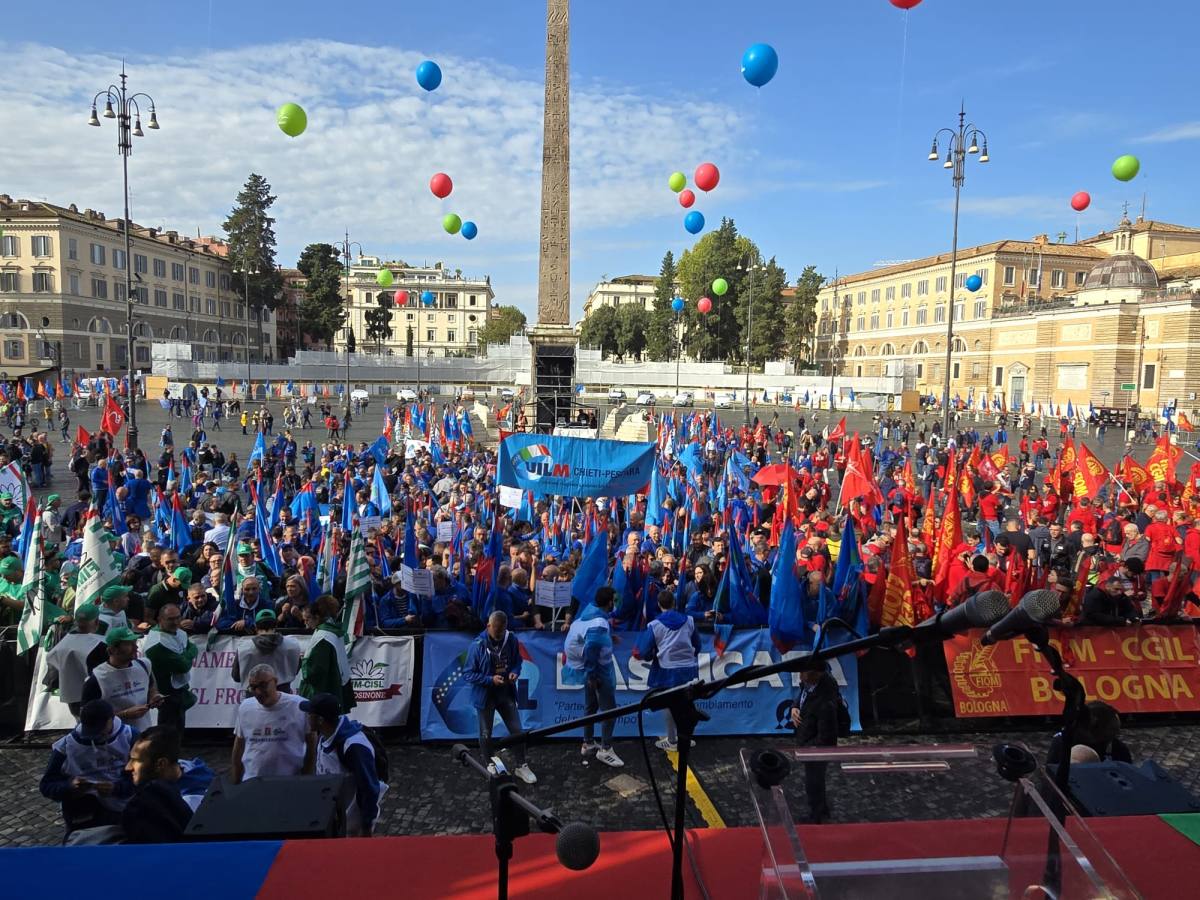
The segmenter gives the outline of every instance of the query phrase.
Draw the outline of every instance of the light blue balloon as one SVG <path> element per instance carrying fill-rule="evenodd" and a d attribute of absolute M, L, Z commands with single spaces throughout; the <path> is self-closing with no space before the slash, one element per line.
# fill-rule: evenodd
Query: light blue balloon
<path fill-rule="evenodd" d="M 464 238 L 468 240 L 472 240 L 478 235 L 478 229 L 476 224 L 472 221 L 464 221 L 461 227 L 461 233 Z"/>
<path fill-rule="evenodd" d="M 431 60 L 425 60 L 419 64 L 416 70 L 416 80 L 420 87 L 427 91 L 432 91 L 438 88 L 442 80 L 442 73 L 440 68 L 436 63 Z"/>
<path fill-rule="evenodd" d="M 976 274 L 972 274 L 966 278 L 965 285 L 968 290 L 972 292 L 978 291 L 982 286 L 982 280 L 980 276 Z"/>
<path fill-rule="evenodd" d="M 698 211 L 693 210 L 686 215 L 684 219 L 684 226 L 687 231 L 692 234 L 696 234 L 703 230 L 705 223 L 704 216 Z"/>
<path fill-rule="evenodd" d="M 681 312 L 685 306 L 685 301 L 680 297 L 675 297 L 671 302 L 672 309 L 676 312 Z"/>
<path fill-rule="evenodd" d="M 436 302 L 436 298 L 433 292 L 429 291 L 424 291 L 421 295 L 421 300 L 424 305 L 431 306 Z"/>
<path fill-rule="evenodd" d="M 741 69 L 743 76 L 747 82 L 756 87 L 762 87 L 772 80 L 777 71 L 779 62 L 777 53 L 772 46 L 764 43 L 757 43 L 750 46 L 743 55 L 741 63 Z"/>

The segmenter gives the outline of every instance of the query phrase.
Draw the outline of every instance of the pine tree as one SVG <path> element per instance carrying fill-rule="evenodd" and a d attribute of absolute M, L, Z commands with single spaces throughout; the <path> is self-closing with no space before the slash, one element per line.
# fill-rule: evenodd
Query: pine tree
<path fill-rule="evenodd" d="M 645 351 L 648 358 L 657 361 L 663 361 L 673 359 L 675 351 L 675 321 L 677 314 L 671 305 L 676 293 L 677 269 L 672 251 L 667 251 L 663 259 L 658 278 L 655 284 L 655 297 L 645 338 Z"/>
<path fill-rule="evenodd" d="M 380 292 L 377 296 L 377 306 L 366 313 L 366 338 L 375 342 L 377 353 L 381 353 L 383 342 L 391 339 L 393 332 L 390 324 L 393 316 L 393 295 L 387 292 Z"/>
<path fill-rule="evenodd" d="M 276 238 L 274 229 L 275 219 L 269 214 L 276 197 L 270 194 L 270 184 L 260 175 L 252 172 L 236 199 L 236 204 L 223 225 L 229 247 L 228 257 L 232 270 L 239 275 L 238 282 L 244 281 L 249 307 L 275 309 L 283 297 L 283 278 L 276 264 Z"/>
<path fill-rule="evenodd" d="M 336 249 L 331 244 L 309 244 L 301 255 L 297 267 L 306 277 L 305 295 L 299 309 L 300 322 L 304 334 L 331 348 L 332 338 L 343 325 L 346 319 L 345 301 L 342 293 L 344 272 Z"/>
<path fill-rule="evenodd" d="M 814 266 L 806 266 L 795 285 L 795 295 L 787 315 L 787 348 L 788 356 L 798 368 L 802 362 L 812 362 L 817 312 L 818 293 L 825 281 L 824 276 L 818 274 Z"/>

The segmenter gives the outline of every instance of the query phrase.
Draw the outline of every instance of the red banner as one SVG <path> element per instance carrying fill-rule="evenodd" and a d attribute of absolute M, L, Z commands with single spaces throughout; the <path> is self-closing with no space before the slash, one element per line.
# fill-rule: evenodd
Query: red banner
<path fill-rule="evenodd" d="M 1194 627 L 1141 626 L 1115 629 L 1089 627 L 1052 629 L 1051 641 L 1059 650 L 1069 671 L 1083 683 L 1089 700 L 1103 700 L 1122 712 L 1200 711 L 1200 640 Z M 957 717 L 1057 715 L 1062 712 L 1063 696 L 1052 688 L 1053 676 L 1045 660 L 1024 637 L 982 648 L 982 630 L 973 630 L 945 642 L 944 649 Z"/>

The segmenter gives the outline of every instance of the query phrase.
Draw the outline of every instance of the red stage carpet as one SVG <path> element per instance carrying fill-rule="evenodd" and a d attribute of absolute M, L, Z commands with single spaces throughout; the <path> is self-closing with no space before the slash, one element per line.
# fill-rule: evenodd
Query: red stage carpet
<path fill-rule="evenodd" d="M 495 898 L 495 859 L 490 835 L 454 837 L 413 837 L 284 843 L 258 896 L 288 900 L 302 896 L 393 896 L 398 890 L 410 898 Z M 601 856 L 590 870 L 578 874 L 561 868 L 554 855 L 554 836 L 534 835 L 517 841 L 510 871 L 511 897 L 550 900 L 611 900 L 622 895 L 653 900 L 669 895 L 669 857 L 667 841 L 661 832 L 604 832 L 601 837 Z M 909 858 L 935 854 L 970 853 L 996 841 L 1005 824 L 999 820 L 813 826 L 802 827 L 801 836 L 814 860 L 835 861 L 854 857 L 856 847 L 872 846 L 880 857 Z M 1180 886 L 1200 884 L 1200 848 L 1155 816 L 1087 820 L 1136 888 L 1147 898 L 1178 898 L 1191 892 Z M 757 897 L 761 841 L 757 828 L 699 829 L 690 833 L 711 896 L 723 900 Z M 687 896 L 700 897 L 692 888 Z"/>

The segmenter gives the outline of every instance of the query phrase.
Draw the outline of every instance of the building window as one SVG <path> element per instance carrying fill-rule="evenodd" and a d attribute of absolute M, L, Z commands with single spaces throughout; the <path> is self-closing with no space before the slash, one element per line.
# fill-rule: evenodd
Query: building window
<path fill-rule="evenodd" d="M 973 314 L 975 319 L 981 319 L 985 317 L 986 313 L 986 300 L 976 300 L 974 304 L 974 312 Z"/>
<path fill-rule="evenodd" d="M 102 299 L 107 299 L 108 295 L 108 284 L 106 280 L 101 278 L 93 278 L 91 283 L 92 287 L 91 294 L 93 298 Z"/>
<path fill-rule="evenodd" d="M 909 310 L 906 308 L 901 311 L 901 327 L 907 327 L 909 324 Z"/>
<path fill-rule="evenodd" d="M 880 289 L 876 288 L 871 290 L 871 299 L 872 303 L 877 303 L 880 299 Z"/>
<path fill-rule="evenodd" d="M 78 256 L 77 245 L 77 240 L 74 238 L 68 238 L 68 259 L 73 260 L 77 260 Z"/>
<path fill-rule="evenodd" d="M 960 288 L 964 287 L 965 281 L 967 276 L 965 272 L 957 272 L 955 279 L 955 287 Z"/>
<path fill-rule="evenodd" d="M 245 304 L 240 303 L 235 306 L 235 318 L 240 319 L 244 319 L 246 314 L 245 309 Z"/>
<path fill-rule="evenodd" d="M 200 270 L 195 267 L 188 267 L 188 279 L 189 283 L 199 285 L 200 283 Z"/>
<path fill-rule="evenodd" d="M 1028 281 L 1031 286 L 1038 287 L 1040 283 L 1040 269 L 1031 268 L 1028 273 Z"/>
<path fill-rule="evenodd" d="M 415 314 L 413 313 L 406 313 L 406 321 L 412 322 L 415 318 Z"/>
<path fill-rule="evenodd" d="M 981 373 L 981 364 L 977 362 L 973 362 L 971 366 L 971 374 L 972 378 L 978 378 Z"/>
<path fill-rule="evenodd" d="M 4 272 L 0 274 L 0 292 L 11 293 L 19 291 L 19 273 L 13 272 Z"/>
<path fill-rule="evenodd" d="M 444 304 L 445 308 L 456 308 L 458 296 L 457 293 L 448 293 L 444 295 Z"/>
<path fill-rule="evenodd" d="M 919 361 L 916 365 L 916 378 L 922 378 L 924 373 L 924 364 Z"/>
<path fill-rule="evenodd" d="M 469 343 L 474 344 L 478 343 L 478 332 L 474 330 L 470 330 L 468 334 L 468 339 Z"/>
<path fill-rule="evenodd" d="M 166 278 L 166 263 L 163 259 L 153 259 L 153 275 L 157 278 Z"/>
<path fill-rule="evenodd" d="M 895 298 L 895 286 L 890 286 L 885 289 L 885 300 L 889 301 L 893 301 Z"/>
<path fill-rule="evenodd" d="M 431 343 L 436 340 L 435 335 L 435 330 L 431 329 L 427 329 L 426 334 L 426 341 Z"/>
<path fill-rule="evenodd" d="M 135 272 L 141 274 L 146 274 L 148 271 L 148 260 L 146 256 L 142 254 L 135 254 L 134 264 Z"/>
<path fill-rule="evenodd" d="M 116 364 L 124 365 L 127 357 L 126 350 L 126 346 L 124 342 L 118 342 L 115 347 L 114 362 Z"/>
<path fill-rule="evenodd" d="M 926 296 L 929 292 L 929 283 L 927 279 L 918 281 L 917 286 L 917 296 Z"/>
<path fill-rule="evenodd" d="M 1066 288 L 1066 274 L 1064 270 L 1054 269 L 1056 270 L 1052 270 L 1052 279 L 1051 286 L 1054 288 Z"/>
<path fill-rule="evenodd" d="M 126 284 L 122 281 L 116 281 L 114 284 L 114 299 L 122 303 L 126 298 Z"/>
<path fill-rule="evenodd" d="M 135 359 L 137 363 L 150 363 L 150 348 L 148 347 L 139 345 L 135 347 Z"/>
<path fill-rule="evenodd" d="M 957 380 L 960 378 L 960 363 L 956 361 L 952 365 L 952 379 Z"/>
<path fill-rule="evenodd" d="M 956 320 L 960 321 L 965 319 L 965 302 L 960 300 L 954 304 L 954 315 Z"/>
<path fill-rule="evenodd" d="M 901 287 L 901 298 L 906 299 L 911 297 L 911 283 L 904 283 Z"/>
<path fill-rule="evenodd" d="M 947 286 L 947 276 L 938 276 L 935 281 L 935 291 L 939 293 L 944 292 Z"/>
<path fill-rule="evenodd" d="M 174 292 L 172 296 L 172 305 L 175 310 L 182 311 L 186 311 L 186 299 L 183 293 Z"/>
<path fill-rule="evenodd" d="M 178 282 L 183 282 L 185 278 L 185 266 L 180 263 L 172 263 L 171 268 L 172 275 L 171 276 L 172 280 Z"/>
<path fill-rule="evenodd" d="M 33 275 L 33 291 L 41 293 L 53 292 L 53 276 L 49 273 L 35 272 Z"/>
<path fill-rule="evenodd" d="M 4 235 L 0 240 L 0 256 L 9 257 L 18 257 L 20 253 L 19 237 L 12 235 Z"/>
<path fill-rule="evenodd" d="M 1143 369 L 1142 390 L 1152 390 L 1155 388 L 1156 374 L 1156 364 L 1145 364 Z"/>
<path fill-rule="evenodd" d="M 105 265 L 106 259 L 105 246 L 93 243 L 90 246 L 90 258 L 92 265 L 101 266 Z"/>
<path fill-rule="evenodd" d="M 893 313 L 891 309 L 886 312 L 886 327 L 890 329 L 893 327 Z"/>
<path fill-rule="evenodd" d="M 927 316 L 928 312 L 927 307 L 921 307 L 917 309 L 916 322 L 918 326 L 927 324 Z"/>
<path fill-rule="evenodd" d="M 95 351 L 94 356 L 97 363 L 100 363 L 104 361 L 104 349 L 105 345 L 104 342 L 97 341 L 95 344 Z"/>
<path fill-rule="evenodd" d="M 231 280 L 229 275 L 225 273 L 220 273 L 219 280 L 220 289 L 225 290 L 230 290 Z"/>
<path fill-rule="evenodd" d="M 52 256 L 52 242 L 50 237 L 46 236 L 34 236 L 31 238 L 32 254 L 34 257 L 43 258 Z"/>
<path fill-rule="evenodd" d="M 209 315 L 216 315 L 217 309 L 216 301 L 212 298 L 206 298 L 205 303 L 205 312 Z"/>
<path fill-rule="evenodd" d="M 468 306 L 477 306 L 477 299 L 476 295 L 468 295 Z"/>
<path fill-rule="evenodd" d="M 222 301 L 220 304 L 220 317 L 230 317 L 231 313 L 231 305 L 229 301 Z"/>
<path fill-rule="evenodd" d="M 456 341 L 456 334 L 455 330 L 449 330 L 447 334 L 447 340 L 452 343 Z"/>
<path fill-rule="evenodd" d="M 4 341 L 4 354 L 6 359 L 16 360 L 24 357 L 24 341 L 17 339 L 9 339 Z"/>
<path fill-rule="evenodd" d="M 69 293 L 74 296 L 80 296 L 80 275 L 72 273 L 68 276 L 69 286 Z"/>
<path fill-rule="evenodd" d="M 859 291 L 857 295 L 857 301 L 859 305 L 865 305 L 866 301 L 866 291 Z"/>
<path fill-rule="evenodd" d="M 162 289 L 156 289 L 154 293 L 154 305 L 157 307 L 166 308 L 168 302 L 167 295 L 167 291 Z"/>
<path fill-rule="evenodd" d="M 943 305 L 939 305 L 935 307 L 934 314 L 934 324 L 944 323 L 946 316 L 946 307 Z"/>
<path fill-rule="evenodd" d="M 210 289 L 215 289 L 216 285 L 216 273 L 212 271 L 205 271 L 205 286 Z"/>
<path fill-rule="evenodd" d="M 988 269 L 981 269 L 977 270 L 975 274 L 979 276 L 982 285 L 988 285 Z"/>
<path fill-rule="evenodd" d="M 189 295 L 189 311 L 195 313 L 199 313 L 201 309 L 201 302 L 199 297 L 195 295 Z"/>
<path fill-rule="evenodd" d="M 872 313 L 870 320 L 870 326 L 871 330 L 877 330 L 879 326 L 879 317 L 878 313 Z"/>
<path fill-rule="evenodd" d="M 126 269 L 127 261 L 127 257 L 125 251 L 120 249 L 114 249 L 112 252 L 113 267 L 119 271 L 123 271 Z"/>
<path fill-rule="evenodd" d="M 859 315 L 856 319 L 856 331 L 861 332 L 865 330 L 865 318 L 863 315 Z"/>
<path fill-rule="evenodd" d="M 1004 370 L 1002 366 L 996 366 L 994 370 L 994 387 L 1002 387 L 1004 379 Z"/>
<path fill-rule="evenodd" d="M 1015 266 L 1005 266 L 1004 268 L 1003 281 L 1004 285 L 1009 286 L 1015 285 Z"/>

